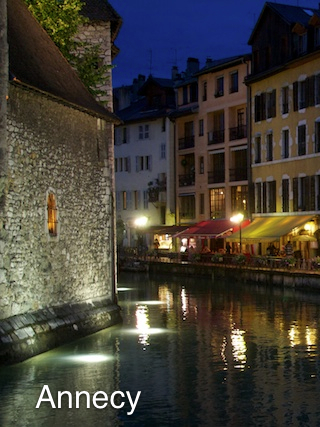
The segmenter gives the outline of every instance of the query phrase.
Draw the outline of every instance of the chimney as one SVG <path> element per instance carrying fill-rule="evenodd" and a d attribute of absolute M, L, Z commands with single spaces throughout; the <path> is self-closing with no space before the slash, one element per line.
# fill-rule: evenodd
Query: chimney
<path fill-rule="evenodd" d="M 187 66 L 186 73 L 189 77 L 190 76 L 195 73 L 199 71 L 199 60 L 200 59 L 196 58 L 189 57 L 187 61 Z"/>
<path fill-rule="evenodd" d="M 172 68 L 171 75 L 172 80 L 176 80 L 178 76 L 178 68 L 177 66 L 173 66 Z"/>

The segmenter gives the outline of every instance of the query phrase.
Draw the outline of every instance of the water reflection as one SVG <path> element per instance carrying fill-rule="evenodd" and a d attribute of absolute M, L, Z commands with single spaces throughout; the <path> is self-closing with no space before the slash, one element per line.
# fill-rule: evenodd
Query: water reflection
<path fill-rule="evenodd" d="M 123 324 L 109 329 L 21 364 L 0 370 L 0 426 L 75 426 L 90 425 L 99 426 L 205 427 L 270 426 L 320 426 L 320 411 L 318 407 L 320 364 L 319 333 L 320 295 L 299 293 L 292 290 L 272 289 L 250 285 L 238 285 L 188 278 L 155 279 L 143 274 L 120 275 L 119 300 L 123 314 Z M 43 384 L 48 384 L 54 397 L 58 391 L 67 390 L 71 392 L 86 390 L 92 397 L 99 389 L 110 395 L 115 391 L 130 391 L 134 397 L 140 389 L 141 396 L 133 414 L 129 415 L 129 400 L 121 407 L 123 396 L 119 394 L 118 410 L 109 404 L 104 410 L 80 408 L 52 410 L 47 403 L 36 410 L 35 406 Z"/>

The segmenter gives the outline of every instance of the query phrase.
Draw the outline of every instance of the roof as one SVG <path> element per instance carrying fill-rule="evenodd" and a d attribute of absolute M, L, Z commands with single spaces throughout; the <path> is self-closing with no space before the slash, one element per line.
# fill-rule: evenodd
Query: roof
<path fill-rule="evenodd" d="M 288 234 L 296 227 L 300 227 L 314 217 L 309 215 L 285 215 L 287 216 L 282 216 L 260 217 L 256 218 L 242 231 L 241 236 L 242 241 L 268 241 L 270 242 L 281 239 L 279 238 Z M 239 231 L 231 236 L 229 240 L 236 241 L 240 239 L 240 233 Z"/>
<path fill-rule="evenodd" d="M 21 84 L 31 89 L 43 92 L 56 98 L 61 102 L 65 102 L 79 109 L 84 110 L 90 114 L 96 115 L 110 121 L 118 121 L 115 115 L 108 111 L 100 104 L 95 99 L 89 92 L 73 69 L 49 36 L 28 10 L 23 0 L 11 0 L 7 2 L 8 14 L 8 29 L 9 63 L 10 74 L 14 79 L 16 84 Z"/>
<path fill-rule="evenodd" d="M 120 16 L 110 4 L 107 0 L 83 0 L 83 8 L 82 6 L 81 14 L 88 18 L 91 21 L 100 21 L 111 22 L 112 40 L 115 40 L 122 24 L 122 19 Z"/>
<path fill-rule="evenodd" d="M 164 108 L 159 109 L 157 108 L 148 108 L 147 98 L 143 97 L 143 98 L 131 103 L 132 104 L 128 107 L 118 111 L 117 116 L 124 122 L 130 122 L 142 121 L 164 117 L 169 115 L 171 110 Z"/>
<path fill-rule="evenodd" d="M 253 37 L 256 31 L 267 8 L 272 10 L 279 15 L 289 25 L 299 23 L 304 26 L 308 26 L 310 19 L 314 14 L 320 16 L 320 10 L 318 9 L 311 8 L 307 6 L 295 6 L 270 2 L 266 2 L 262 10 L 254 28 L 251 34 L 248 44 L 251 45 Z"/>
<path fill-rule="evenodd" d="M 160 87 L 164 89 L 174 89 L 174 81 L 171 79 L 167 78 L 163 78 L 153 77 L 151 74 L 139 90 L 139 95 L 144 95 L 146 91 L 146 88 L 150 85 L 155 85 Z"/>
<path fill-rule="evenodd" d="M 231 67 L 245 60 L 247 60 L 251 58 L 251 54 L 247 53 L 249 54 L 245 54 L 228 57 L 215 60 L 207 60 L 206 65 L 196 73 L 195 72 L 194 76 L 198 76 L 206 73 L 218 71 L 225 68 Z"/>

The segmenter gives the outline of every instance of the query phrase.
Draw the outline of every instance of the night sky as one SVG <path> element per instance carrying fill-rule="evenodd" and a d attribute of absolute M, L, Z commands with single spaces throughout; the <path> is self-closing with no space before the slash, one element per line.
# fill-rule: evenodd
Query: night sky
<path fill-rule="evenodd" d="M 251 33 L 265 3 L 263 0 L 117 0 L 108 0 L 124 21 L 115 43 L 120 49 L 120 53 L 113 62 L 116 67 L 113 71 L 113 87 L 131 84 L 133 79 L 140 74 L 147 76 L 151 74 L 156 77 L 170 78 L 172 66 L 177 65 L 180 72 L 185 70 L 187 57 L 197 57 L 200 61 L 200 67 L 204 66 L 207 57 L 217 59 L 250 52 L 250 46 L 247 44 Z M 306 7 L 318 8 L 319 0 L 283 0 L 274 2 Z"/>

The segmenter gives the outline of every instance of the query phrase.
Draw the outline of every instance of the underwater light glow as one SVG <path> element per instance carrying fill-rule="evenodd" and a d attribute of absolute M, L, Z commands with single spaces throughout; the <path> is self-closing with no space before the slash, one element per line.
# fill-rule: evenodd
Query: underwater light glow
<path fill-rule="evenodd" d="M 108 360 L 111 360 L 112 358 L 111 356 L 100 354 L 85 354 L 81 355 L 76 355 L 66 356 L 65 358 L 71 361 L 77 362 L 88 363 L 97 363 L 104 362 Z"/>

